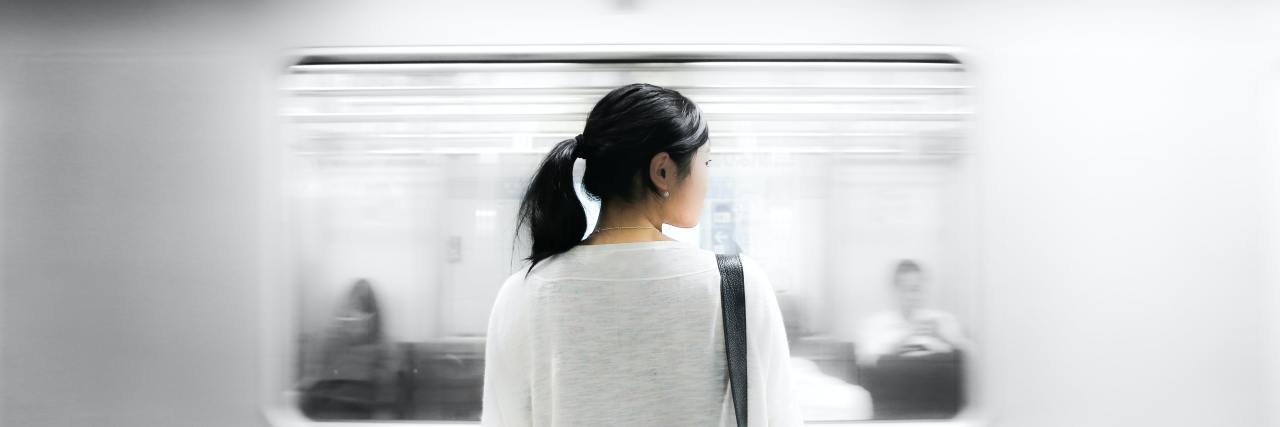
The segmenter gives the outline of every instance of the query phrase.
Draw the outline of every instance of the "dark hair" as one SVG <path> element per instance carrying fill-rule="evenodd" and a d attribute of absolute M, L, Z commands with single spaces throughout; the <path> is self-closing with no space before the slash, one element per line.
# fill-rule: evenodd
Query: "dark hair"
<path fill-rule="evenodd" d="M 375 295 L 371 285 L 367 279 L 358 279 L 351 288 L 347 296 L 346 307 L 362 313 L 370 315 L 370 329 L 367 338 L 369 342 L 376 342 L 382 340 L 382 320 Z"/>
<path fill-rule="evenodd" d="M 897 276 L 907 273 L 918 273 L 922 272 L 921 267 L 915 261 L 908 259 L 903 259 L 898 262 L 894 272 L 895 279 L 893 283 L 895 287 L 898 286 L 896 280 Z"/>
<path fill-rule="evenodd" d="M 683 179 L 690 173 L 689 165 L 695 153 L 708 139 L 708 128 L 697 105 L 677 91 L 649 84 L 637 83 L 615 88 L 599 100 L 588 115 L 583 133 L 577 137 L 566 139 L 555 145 L 543 161 L 525 191 L 518 213 L 516 236 L 527 223 L 531 238 L 530 271 L 541 260 L 569 250 L 581 242 L 587 224 L 585 210 L 573 186 L 573 168 L 576 156 L 587 160 L 582 181 L 587 196 L 594 200 L 618 200 L 632 203 L 659 190 L 646 175 L 653 156 L 666 151 L 678 166 L 677 178 Z"/>
<path fill-rule="evenodd" d="M 921 272 L 921 268 L 915 261 L 908 259 L 903 260 L 899 261 L 895 269 L 895 275 L 900 274 L 911 272 Z"/>

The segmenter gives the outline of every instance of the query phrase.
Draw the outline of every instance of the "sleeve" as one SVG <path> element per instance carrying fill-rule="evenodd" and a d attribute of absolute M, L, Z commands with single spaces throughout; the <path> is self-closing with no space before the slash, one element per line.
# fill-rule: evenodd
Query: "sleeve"
<path fill-rule="evenodd" d="M 939 333 L 943 338 L 956 347 L 961 350 L 967 350 L 971 346 L 963 331 L 963 329 L 958 320 L 954 315 L 945 312 L 940 316 L 939 323 Z"/>
<path fill-rule="evenodd" d="M 531 424 L 531 409 L 528 371 L 521 366 L 521 361 L 527 361 L 525 340 L 529 337 L 518 327 L 524 323 L 521 319 L 526 305 L 521 303 L 523 270 L 510 276 L 499 290 L 490 314 L 485 343 L 485 361 L 482 402 L 481 425 L 487 427 L 527 426 Z"/>
<path fill-rule="evenodd" d="M 751 258 L 744 254 L 740 255 L 743 266 L 748 298 L 753 297 L 759 301 L 753 303 L 749 301 L 747 305 L 760 312 L 760 321 L 756 324 L 763 329 L 760 334 L 752 334 L 754 338 L 763 340 L 760 350 L 764 375 L 765 405 L 767 409 L 768 426 L 795 427 L 803 426 L 803 418 L 796 395 L 797 390 L 794 384 L 789 344 L 781 311 L 773 286 L 760 266 Z"/>

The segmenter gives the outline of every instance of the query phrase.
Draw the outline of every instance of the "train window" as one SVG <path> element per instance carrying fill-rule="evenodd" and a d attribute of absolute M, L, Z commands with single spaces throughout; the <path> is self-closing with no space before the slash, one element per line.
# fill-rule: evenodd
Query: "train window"
<path fill-rule="evenodd" d="M 528 247 L 513 240 L 516 210 L 524 186 L 548 148 L 580 131 L 589 109 L 607 90 L 632 82 L 646 82 L 677 89 L 701 105 L 710 119 L 714 168 L 701 224 L 693 229 L 664 229 L 669 235 L 720 253 L 748 252 L 768 271 L 784 314 L 801 408 L 809 422 L 895 419 L 954 419 L 975 401 L 971 377 L 981 339 L 977 321 L 972 162 L 966 135 L 973 107 L 965 67 L 947 55 L 895 55 L 892 49 L 842 52 L 721 54 L 545 55 L 476 55 L 403 52 L 308 56 L 283 75 L 283 118 L 290 135 L 284 152 L 288 202 L 288 282 L 291 348 L 280 388 L 284 401 L 311 420 L 479 420 L 485 334 L 490 306 L 503 279 L 520 268 Z M 591 230 L 598 205 L 585 198 Z"/>

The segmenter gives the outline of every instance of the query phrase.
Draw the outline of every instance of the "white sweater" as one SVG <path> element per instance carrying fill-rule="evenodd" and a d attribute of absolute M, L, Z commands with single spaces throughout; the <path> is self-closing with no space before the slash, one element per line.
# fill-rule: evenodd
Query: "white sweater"
<path fill-rule="evenodd" d="M 527 267 L 511 275 L 501 287 L 491 313 L 488 327 L 481 425 L 490 426 L 736 426 L 727 374 L 720 306 L 720 276 L 714 253 L 676 240 L 580 246 L 537 263 L 526 280 Z M 803 420 L 793 393 L 790 354 L 781 315 L 772 287 L 762 270 L 750 257 L 742 254 L 747 308 L 749 426 L 800 426 Z"/>

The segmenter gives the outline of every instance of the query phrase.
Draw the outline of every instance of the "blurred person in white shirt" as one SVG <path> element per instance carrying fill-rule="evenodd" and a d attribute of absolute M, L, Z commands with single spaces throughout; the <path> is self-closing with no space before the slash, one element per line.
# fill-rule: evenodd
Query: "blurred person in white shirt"
<path fill-rule="evenodd" d="M 917 356 L 951 352 L 962 350 L 968 346 L 959 322 L 951 313 L 924 307 L 927 296 L 927 278 L 918 263 L 912 260 L 900 260 L 896 266 L 892 280 L 893 295 L 896 306 L 879 312 L 867 318 L 860 327 L 856 350 L 858 363 L 862 365 L 875 365 L 880 358 L 886 355 Z"/>

